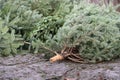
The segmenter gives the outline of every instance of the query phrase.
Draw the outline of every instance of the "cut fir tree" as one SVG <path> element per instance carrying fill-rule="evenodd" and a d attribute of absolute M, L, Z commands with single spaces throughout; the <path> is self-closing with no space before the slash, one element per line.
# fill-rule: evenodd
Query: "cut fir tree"
<path fill-rule="evenodd" d="M 63 57 L 62 59 L 68 58 L 69 59 L 76 62 L 94 63 L 104 61 L 108 61 L 116 58 L 119 57 L 120 53 L 120 13 L 116 11 L 112 5 L 104 6 L 100 6 L 92 4 L 81 2 L 79 5 L 75 5 L 74 8 L 71 13 L 67 16 L 66 15 L 66 20 L 63 26 L 59 29 L 57 34 L 54 37 L 55 42 L 61 46 L 61 48 L 65 46 L 66 46 L 66 48 L 61 50 L 60 55 L 64 56 Z M 74 52 L 73 46 L 77 52 L 74 53 L 73 50 Z M 53 59 L 52 57 L 52 61 L 54 61 Z M 61 52 L 64 51 L 64 53 Z M 87 6 L 85 5 L 87 4 Z M 71 50 L 68 50 L 69 49 Z"/>

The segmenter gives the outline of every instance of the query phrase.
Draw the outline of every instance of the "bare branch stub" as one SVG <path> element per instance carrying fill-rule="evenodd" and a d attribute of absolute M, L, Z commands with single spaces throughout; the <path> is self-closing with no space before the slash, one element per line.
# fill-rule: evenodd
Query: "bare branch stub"
<path fill-rule="evenodd" d="M 83 62 L 83 58 L 80 56 L 79 51 L 77 47 L 68 47 L 64 46 L 63 51 L 62 49 L 60 54 L 66 59 L 68 59 L 75 62 L 79 62 L 82 63 Z"/>

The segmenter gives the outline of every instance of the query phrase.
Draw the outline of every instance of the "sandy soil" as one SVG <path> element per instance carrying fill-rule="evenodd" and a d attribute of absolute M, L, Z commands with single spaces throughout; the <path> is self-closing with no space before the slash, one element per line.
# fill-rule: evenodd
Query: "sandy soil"
<path fill-rule="evenodd" d="M 69 61 L 65 61 L 53 63 L 51 63 L 48 61 L 44 59 L 39 55 L 28 54 L 26 55 L 18 55 L 14 57 L 13 56 L 5 57 L 4 58 L 0 57 L 0 80 L 120 80 L 120 61 L 119 59 L 114 61 L 102 63 L 96 64 L 84 64 L 76 63 Z"/>

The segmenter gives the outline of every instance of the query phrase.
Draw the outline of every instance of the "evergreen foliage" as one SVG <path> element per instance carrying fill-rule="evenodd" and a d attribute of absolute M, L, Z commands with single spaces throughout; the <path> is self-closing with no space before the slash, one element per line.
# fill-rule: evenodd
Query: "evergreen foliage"
<path fill-rule="evenodd" d="M 27 50 L 31 51 L 35 53 L 48 52 L 45 48 L 49 49 L 54 50 L 58 52 L 61 51 L 64 46 L 71 47 L 76 47 L 79 51 L 80 56 L 81 56 L 88 62 L 95 62 L 114 59 L 114 58 L 119 57 L 120 53 L 120 13 L 117 12 L 111 4 L 106 6 L 105 5 L 101 6 L 100 6 L 93 4 L 86 3 L 85 1 L 79 0 L 0 0 L 0 55 L 4 55 L 5 56 L 18 53 L 21 50 Z"/>
<path fill-rule="evenodd" d="M 39 40 L 43 42 L 44 44 L 47 40 L 49 36 L 53 37 L 56 33 L 60 26 L 61 28 L 65 20 L 64 19 L 65 15 L 67 15 L 70 11 L 72 8 L 71 2 L 68 1 L 70 0 L 63 1 L 65 0 L 1 0 L 0 3 L 0 17 L 4 20 L 7 27 L 9 28 L 8 31 L 14 30 L 14 35 L 20 35 L 25 43 L 24 44 L 22 47 L 23 50 L 29 49 L 31 52 L 33 49 L 33 52 L 35 48 L 38 48 L 32 44 Z M 39 44 L 36 45 L 39 46 Z M 64 7 L 66 8 L 63 8 Z M 29 44 L 26 44 L 27 43 Z"/>
<path fill-rule="evenodd" d="M 17 53 L 17 49 L 21 47 L 20 46 L 24 45 L 23 44 L 23 41 L 22 43 L 23 39 L 22 40 L 21 35 L 15 35 L 15 30 L 13 29 L 9 29 L 7 25 L 5 25 L 5 23 L 1 18 L 0 20 L 0 54 L 1 54 L 5 56 L 7 56 L 11 54 L 16 54 Z"/>
<path fill-rule="evenodd" d="M 88 62 L 97 62 L 101 61 L 115 59 L 113 58 L 119 57 L 120 53 L 120 13 L 116 12 L 113 6 L 111 5 L 107 6 L 107 7 L 103 5 L 104 6 L 100 6 L 92 4 L 87 4 L 83 2 L 78 5 L 75 5 L 74 8 L 70 14 L 66 17 L 67 19 L 63 26 L 63 27 L 60 28 L 57 34 L 54 39 L 60 43 L 62 47 L 64 46 L 63 43 L 65 43 L 68 47 L 72 47 L 77 46 L 79 50 L 79 54 Z M 86 7 L 86 5 L 88 6 L 90 7 Z"/>

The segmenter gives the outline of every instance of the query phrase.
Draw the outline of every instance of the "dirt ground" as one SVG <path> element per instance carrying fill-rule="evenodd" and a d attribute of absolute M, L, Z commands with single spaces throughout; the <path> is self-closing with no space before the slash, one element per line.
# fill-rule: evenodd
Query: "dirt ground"
<path fill-rule="evenodd" d="M 5 57 L 4 58 L 0 57 L 0 80 L 120 80 L 120 59 L 114 61 L 102 63 L 96 64 L 84 64 L 76 63 L 69 61 L 63 61 L 59 62 L 51 63 L 47 60 L 43 59 L 40 55 L 26 54 L 28 55 L 18 55 L 14 57 L 13 56 Z"/>

